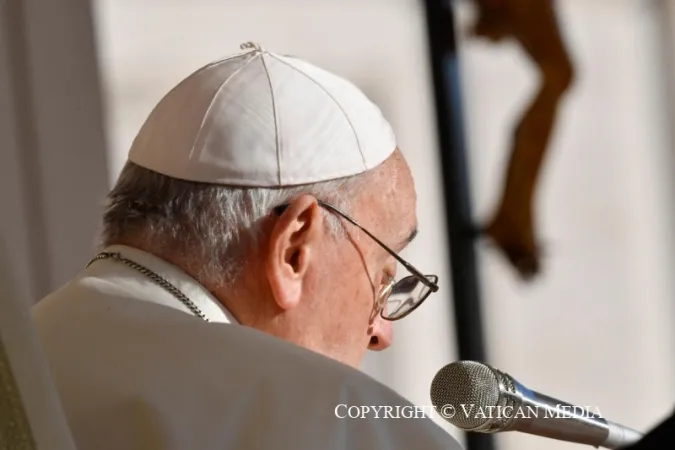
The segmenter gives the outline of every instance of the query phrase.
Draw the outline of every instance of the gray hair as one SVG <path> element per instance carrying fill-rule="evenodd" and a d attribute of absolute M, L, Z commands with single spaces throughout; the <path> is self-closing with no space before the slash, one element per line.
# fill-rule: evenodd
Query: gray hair
<path fill-rule="evenodd" d="M 202 282 L 207 280 L 220 286 L 231 286 L 237 279 L 248 252 L 257 246 L 261 237 L 261 220 L 270 214 L 274 207 L 291 201 L 300 194 L 310 194 L 348 213 L 368 177 L 368 173 L 326 182 L 287 188 L 254 188 L 225 186 L 180 180 L 159 174 L 132 163 L 127 162 L 106 201 L 101 239 L 103 246 L 122 243 L 131 238 L 140 239 L 152 249 L 180 255 Z M 337 237 L 343 230 L 341 221 L 335 216 L 324 211 L 329 229 Z"/>

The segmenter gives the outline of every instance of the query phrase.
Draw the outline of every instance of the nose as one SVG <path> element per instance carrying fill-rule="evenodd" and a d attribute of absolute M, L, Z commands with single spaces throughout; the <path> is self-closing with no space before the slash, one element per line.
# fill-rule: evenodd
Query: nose
<path fill-rule="evenodd" d="M 393 336 L 393 327 L 392 322 L 385 320 L 378 316 L 373 325 L 372 332 L 368 349 L 374 351 L 381 351 L 387 348 L 392 344 Z"/>

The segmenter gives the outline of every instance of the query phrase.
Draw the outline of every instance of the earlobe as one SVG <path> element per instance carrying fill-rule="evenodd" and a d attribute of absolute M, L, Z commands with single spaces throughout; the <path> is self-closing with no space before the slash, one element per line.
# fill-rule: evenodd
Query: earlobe
<path fill-rule="evenodd" d="M 267 274 L 271 290 L 278 307 L 284 310 L 288 310 L 298 305 L 303 297 L 303 291 L 306 285 L 306 275 L 312 262 L 313 250 L 321 233 L 322 228 L 320 208 L 315 198 L 309 195 L 305 195 L 292 202 L 278 219 L 271 232 L 267 260 Z"/>

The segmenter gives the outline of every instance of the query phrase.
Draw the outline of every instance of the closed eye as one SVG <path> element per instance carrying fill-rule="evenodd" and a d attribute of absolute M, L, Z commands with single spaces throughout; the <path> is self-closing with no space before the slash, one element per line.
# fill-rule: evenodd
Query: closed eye
<path fill-rule="evenodd" d="M 416 226 L 409 234 L 409 235 L 400 242 L 396 248 L 400 249 L 401 250 L 408 246 L 417 236 L 418 234 L 418 229 Z"/>

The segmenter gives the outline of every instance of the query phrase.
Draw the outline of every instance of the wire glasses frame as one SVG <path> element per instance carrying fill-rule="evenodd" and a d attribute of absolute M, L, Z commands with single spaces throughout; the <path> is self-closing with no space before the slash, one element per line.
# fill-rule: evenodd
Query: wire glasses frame
<path fill-rule="evenodd" d="M 437 292 L 439 288 L 437 284 L 438 279 L 437 275 L 425 275 L 402 258 L 393 250 L 347 214 L 334 206 L 319 200 L 317 201 L 320 206 L 338 215 L 360 229 L 394 258 L 411 274 L 397 281 L 392 277 L 388 277 L 388 283 L 384 285 L 378 294 L 377 303 L 382 318 L 389 321 L 399 320 L 407 316 L 420 306 L 432 292 Z M 273 209 L 276 215 L 281 215 L 288 208 L 289 204 L 282 204 Z"/>

